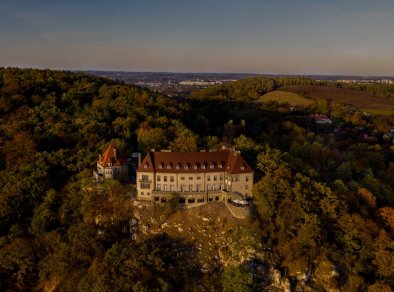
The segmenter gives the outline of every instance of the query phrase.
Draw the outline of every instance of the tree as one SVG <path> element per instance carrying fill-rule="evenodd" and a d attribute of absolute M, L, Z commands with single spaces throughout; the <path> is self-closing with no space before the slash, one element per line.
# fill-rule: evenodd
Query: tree
<path fill-rule="evenodd" d="M 58 209 L 60 206 L 60 198 L 55 190 L 51 189 L 52 190 L 48 191 L 44 200 L 39 206 L 35 208 L 33 217 L 31 222 L 31 226 L 33 234 L 39 235 L 45 233 L 58 224 Z"/>
<path fill-rule="evenodd" d="M 315 107 L 317 112 L 323 114 L 328 114 L 329 112 L 329 103 L 326 99 L 322 98 L 320 98 L 315 101 Z"/>
<path fill-rule="evenodd" d="M 241 292 L 254 291 L 253 286 L 253 279 L 250 271 L 244 266 L 240 265 L 241 266 L 230 266 L 226 267 L 223 273 L 222 278 L 223 291 L 228 292 Z"/>
<path fill-rule="evenodd" d="M 197 142 L 198 136 L 195 134 L 189 129 L 181 123 L 179 122 L 175 122 L 174 121 L 176 138 L 175 137 L 174 141 L 170 142 L 170 148 L 172 151 L 179 152 L 192 152 L 197 151 Z"/>
<path fill-rule="evenodd" d="M 387 226 L 391 228 L 394 232 L 394 208 L 392 208 L 387 206 L 379 209 L 377 212 L 379 216 Z"/>
<path fill-rule="evenodd" d="M 163 149 L 167 144 L 167 139 L 165 133 L 163 129 L 159 128 L 144 129 L 140 128 L 137 133 L 137 137 L 139 149 L 141 152 L 146 153 L 150 151 L 152 149 Z"/>

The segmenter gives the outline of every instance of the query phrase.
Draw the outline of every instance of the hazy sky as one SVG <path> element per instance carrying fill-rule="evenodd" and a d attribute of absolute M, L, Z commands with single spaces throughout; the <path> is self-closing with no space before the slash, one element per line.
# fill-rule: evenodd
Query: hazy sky
<path fill-rule="evenodd" d="M 0 0 L 0 66 L 32 67 L 62 69 L 90 69 L 144 71 L 218 72 L 244 72 L 290 74 L 329 74 L 394 75 L 394 0 L 175 0 L 114 0 L 110 1 L 94 0 Z"/>

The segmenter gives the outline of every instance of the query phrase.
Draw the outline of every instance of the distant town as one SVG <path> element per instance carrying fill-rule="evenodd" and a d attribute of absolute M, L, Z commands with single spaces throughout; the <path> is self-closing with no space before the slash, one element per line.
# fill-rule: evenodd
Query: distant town
<path fill-rule="evenodd" d="M 115 80 L 120 80 L 126 83 L 132 83 L 138 86 L 148 88 L 154 91 L 173 96 L 189 93 L 194 90 L 223 84 L 245 78 L 258 76 L 279 77 L 280 75 L 261 74 L 241 73 L 183 73 L 161 72 L 137 72 L 115 71 L 83 71 L 86 73 Z M 343 83 L 349 83 L 370 84 L 374 83 L 389 84 L 394 84 L 394 77 L 380 76 L 353 76 L 331 75 L 283 75 L 287 77 L 304 77 L 319 80 L 326 80 L 335 81 Z"/>

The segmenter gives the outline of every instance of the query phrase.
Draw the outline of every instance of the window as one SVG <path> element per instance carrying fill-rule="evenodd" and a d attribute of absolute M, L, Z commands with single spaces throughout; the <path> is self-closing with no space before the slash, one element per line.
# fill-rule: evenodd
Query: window
<path fill-rule="evenodd" d="M 188 168 L 187 164 L 186 166 L 185 164 L 184 169 L 187 170 Z"/>
<path fill-rule="evenodd" d="M 148 175 L 142 175 L 142 181 L 148 181 Z"/>
<path fill-rule="evenodd" d="M 205 165 L 201 165 L 203 166 L 200 168 L 205 169 Z"/>
<path fill-rule="evenodd" d="M 212 191 L 215 191 L 216 190 L 216 186 L 217 185 L 213 184 L 212 189 Z"/>
<path fill-rule="evenodd" d="M 193 180 L 193 177 L 189 177 L 189 180 Z"/>
<path fill-rule="evenodd" d="M 144 166 L 144 169 L 147 169 L 148 167 L 146 163 Z"/>
<path fill-rule="evenodd" d="M 207 184 L 207 191 L 210 191 L 211 189 L 211 188 L 210 184 Z"/>
<path fill-rule="evenodd" d="M 245 189 L 247 190 L 248 189 L 248 185 L 245 185 Z"/>
<path fill-rule="evenodd" d="M 247 175 L 245 178 L 246 182 L 248 182 L 249 181 L 249 177 Z"/>
<path fill-rule="evenodd" d="M 243 166 L 241 166 L 241 170 L 244 170 L 246 168 Z"/>
<path fill-rule="evenodd" d="M 223 179 L 223 175 L 220 175 L 220 181 L 224 180 Z"/>
<path fill-rule="evenodd" d="M 214 182 L 215 181 L 217 181 L 217 176 L 215 174 L 213 177 Z"/>
<path fill-rule="evenodd" d="M 160 163 L 158 167 L 160 169 L 162 169 L 162 165 Z"/>
<path fill-rule="evenodd" d="M 196 191 L 199 192 L 200 192 L 200 184 L 197 184 L 196 187 Z"/>
<path fill-rule="evenodd" d="M 196 179 L 198 180 L 201 180 L 201 177 L 199 176 L 198 175 Z"/>
<path fill-rule="evenodd" d="M 209 174 L 207 177 L 207 181 L 211 181 L 211 178 Z"/>
<path fill-rule="evenodd" d="M 186 191 L 186 189 L 185 185 L 182 184 L 181 187 L 181 191 L 184 192 Z"/>
<path fill-rule="evenodd" d="M 213 169 L 214 167 L 214 165 L 212 164 L 210 164 L 210 168 Z"/>
<path fill-rule="evenodd" d="M 167 169 L 171 169 L 171 165 L 167 165 Z"/>
<path fill-rule="evenodd" d="M 161 176 L 159 175 L 157 175 L 157 181 L 160 182 L 161 180 Z"/>
<path fill-rule="evenodd" d="M 179 165 L 177 165 L 176 168 L 178 171 L 180 169 Z"/>
<path fill-rule="evenodd" d="M 174 176 L 170 176 L 170 182 L 174 182 Z"/>
<path fill-rule="evenodd" d="M 222 164 L 221 163 L 217 166 L 220 168 L 222 168 Z"/>
<path fill-rule="evenodd" d="M 194 165 L 193 169 L 194 167 L 195 171 L 197 169 L 197 165 Z"/>
<path fill-rule="evenodd" d="M 150 188 L 150 184 L 148 183 L 141 183 L 140 186 L 141 189 L 149 189 Z"/>
<path fill-rule="evenodd" d="M 164 176 L 163 179 L 164 182 L 167 182 L 167 176 Z"/>
<path fill-rule="evenodd" d="M 185 180 L 185 177 L 181 177 L 181 180 Z"/>
<path fill-rule="evenodd" d="M 189 185 L 189 192 L 192 192 L 193 190 L 193 185 Z"/>
<path fill-rule="evenodd" d="M 173 184 L 171 184 L 170 187 L 170 191 L 174 191 L 175 189 Z"/>
<path fill-rule="evenodd" d="M 167 185 L 163 185 L 163 190 L 166 191 L 167 191 Z"/>
<path fill-rule="evenodd" d="M 156 190 L 160 191 L 161 189 L 161 185 L 159 184 L 156 185 Z"/>

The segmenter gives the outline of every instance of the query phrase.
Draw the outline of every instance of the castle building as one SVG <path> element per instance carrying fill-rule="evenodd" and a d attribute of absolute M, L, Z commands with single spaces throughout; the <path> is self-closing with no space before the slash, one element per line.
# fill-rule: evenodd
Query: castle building
<path fill-rule="evenodd" d="M 244 198 L 252 196 L 253 178 L 253 171 L 238 151 L 226 150 L 203 152 L 175 152 L 165 151 L 157 152 L 153 150 L 147 154 L 137 169 L 137 199 L 149 201 L 153 203 L 165 203 L 171 200 L 181 204 L 205 203 L 211 201 L 226 201 L 230 194 L 236 195 Z"/>
<path fill-rule="evenodd" d="M 128 180 L 128 165 L 127 161 L 124 157 L 120 155 L 119 151 L 112 143 L 109 146 L 101 156 L 100 154 L 97 163 L 97 171 L 93 171 L 93 176 L 96 181 L 104 181 L 105 179 L 109 179 Z"/>

